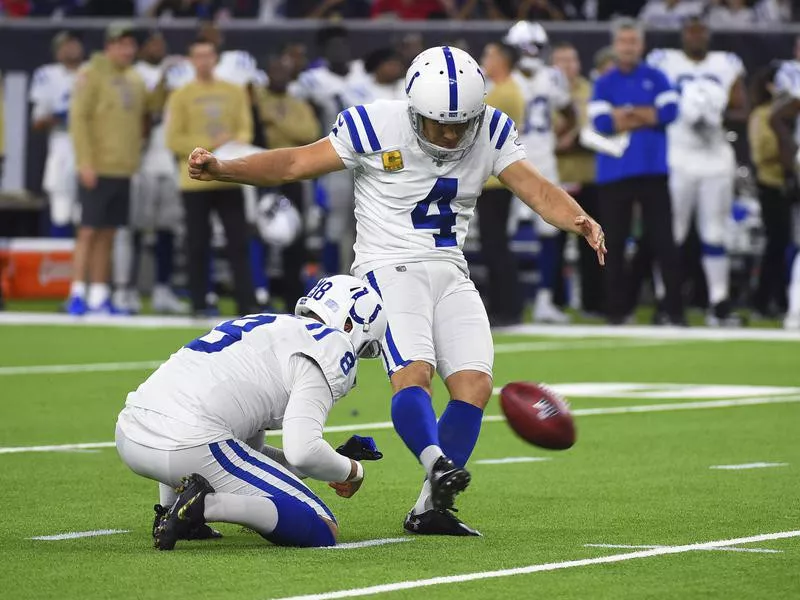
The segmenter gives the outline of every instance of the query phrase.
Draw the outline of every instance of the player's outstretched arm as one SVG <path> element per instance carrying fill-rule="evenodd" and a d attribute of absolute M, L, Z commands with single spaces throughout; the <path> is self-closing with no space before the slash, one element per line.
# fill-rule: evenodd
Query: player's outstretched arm
<path fill-rule="evenodd" d="M 219 160 L 208 150 L 196 147 L 187 160 L 190 178 L 202 181 L 220 181 L 252 185 L 262 187 L 270 187 L 305 179 L 310 179 L 345 168 L 344 164 L 328 139 L 326 138 L 305 146 L 269 150 L 234 160 Z"/>
<path fill-rule="evenodd" d="M 566 192 L 545 178 L 526 160 L 519 160 L 506 167 L 498 176 L 501 182 L 526 204 L 540 215 L 549 223 L 563 230 L 576 233 L 584 237 L 592 248 L 596 251 L 599 263 L 604 266 L 606 250 L 604 234 L 600 225 L 586 213 L 578 203 Z"/>

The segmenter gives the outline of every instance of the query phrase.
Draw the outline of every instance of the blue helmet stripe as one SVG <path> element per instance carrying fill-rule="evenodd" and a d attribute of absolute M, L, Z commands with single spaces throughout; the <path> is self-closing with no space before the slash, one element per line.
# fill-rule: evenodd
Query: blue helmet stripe
<path fill-rule="evenodd" d="M 449 81 L 449 110 L 453 112 L 458 110 L 458 89 L 455 62 L 451 50 L 447 45 L 442 47 L 446 62 Z"/>
<path fill-rule="evenodd" d="M 359 115 L 364 126 L 365 131 L 373 153 L 379 151 L 381 147 L 370 119 L 367 111 L 363 105 L 355 106 L 357 112 Z"/>

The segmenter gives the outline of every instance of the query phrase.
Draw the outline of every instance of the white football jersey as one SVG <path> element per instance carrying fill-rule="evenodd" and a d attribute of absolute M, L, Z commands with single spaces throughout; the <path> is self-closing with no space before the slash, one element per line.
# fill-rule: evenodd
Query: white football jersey
<path fill-rule="evenodd" d="M 61 63 L 53 63 L 38 68 L 33 74 L 29 97 L 30 101 L 33 105 L 33 118 L 39 118 L 51 115 L 59 119 L 59 123 L 53 128 L 52 133 L 65 132 L 67 128 L 67 122 L 71 98 L 78 70 L 69 70 Z"/>
<path fill-rule="evenodd" d="M 513 77 L 520 87 L 526 104 L 524 122 L 521 126 L 521 139 L 525 146 L 529 159 L 543 175 L 552 181 L 557 182 L 558 176 L 555 149 L 556 140 L 552 120 L 553 111 L 563 109 L 571 103 L 571 95 L 568 82 L 562 72 L 552 67 L 544 66 L 529 77 L 519 71 L 514 72 Z"/>
<path fill-rule="evenodd" d="M 725 99 L 729 97 L 734 84 L 744 73 L 744 66 L 739 57 L 732 53 L 717 51 L 709 52 L 702 61 L 694 61 L 680 49 L 655 49 L 648 55 L 647 62 L 652 66 L 664 72 L 671 84 L 680 92 L 682 87 L 689 82 L 697 80 L 706 80 L 720 86 L 724 93 Z M 722 125 L 697 128 L 679 116 L 668 128 L 669 165 L 679 167 L 700 165 L 707 170 L 718 168 L 730 168 L 733 157 L 732 148 L 726 138 L 724 129 Z M 703 160 L 698 164 L 698 154 L 702 154 Z"/>
<path fill-rule="evenodd" d="M 371 104 L 349 108 L 338 116 L 329 138 L 345 165 L 355 173 L 355 212 L 357 228 L 353 274 L 359 278 L 378 267 L 406 262 L 441 260 L 453 262 L 466 273 L 467 265 L 462 250 L 470 220 L 474 212 L 477 199 L 487 178 L 500 173 L 511 164 L 527 157 L 512 120 L 499 110 L 487 106 L 483 123 L 472 148 L 460 161 L 438 163 L 421 149 L 409 119 L 407 101 L 377 101 Z"/>
<path fill-rule="evenodd" d="M 161 115 L 154 115 L 154 124 L 150 132 L 149 140 L 143 155 L 140 171 L 147 174 L 168 175 L 176 174 L 177 168 L 174 155 L 168 149 L 166 145 L 164 123 Z M 135 68 L 145 83 L 148 92 L 152 92 L 161 82 L 164 71 L 163 65 L 156 65 L 143 61 L 136 62 Z"/>
<path fill-rule="evenodd" d="M 317 108 L 321 122 L 327 127 L 333 125 L 338 115 L 348 107 L 359 104 L 366 104 L 374 100 L 370 79 L 359 62 L 355 61 L 351 65 L 350 72 L 344 76 L 334 73 L 325 65 L 319 65 L 308 69 L 300 74 L 297 80 L 291 83 L 288 89 L 289 94 L 308 101 Z"/>
<path fill-rule="evenodd" d="M 176 352 L 135 391 L 128 394 L 125 406 L 146 409 L 147 413 L 137 412 L 136 442 L 164 449 L 178 449 L 234 438 L 246 440 L 265 429 L 280 429 L 290 396 L 291 386 L 289 363 L 292 356 L 301 355 L 312 360 L 319 366 L 329 385 L 334 403 L 348 393 L 355 384 L 357 363 L 350 338 L 340 330 L 329 328 L 314 320 L 287 315 L 256 314 L 221 323 L 207 334 L 194 340 Z M 152 440 L 145 439 L 150 428 L 155 432 Z"/>
<path fill-rule="evenodd" d="M 267 85 L 267 75 L 259 69 L 255 59 L 249 52 L 238 50 L 228 50 L 221 53 L 214 71 L 214 76 L 223 81 L 243 86 L 252 83 L 259 85 Z M 169 89 L 176 89 L 194 80 L 195 76 L 194 68 L 188 59 L 170 67 L 167 74 L 167 85 Z"/>

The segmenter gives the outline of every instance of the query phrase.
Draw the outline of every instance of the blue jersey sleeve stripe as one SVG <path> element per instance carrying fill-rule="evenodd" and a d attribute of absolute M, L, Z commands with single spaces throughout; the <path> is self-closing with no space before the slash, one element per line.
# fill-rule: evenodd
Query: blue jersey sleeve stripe
<path fill-rule="evenodd" d="M 445 58 L 447 68 L 449 83 L 449 110 L 453 112 L 458 110 L 458 88 L 456 70 L 455 64 L 451 49 L 447 46 L 442 47 Z"/>
<path fill-rule="evenodd" d="M 489 130 L 490 136 L 490 140 L 493 138 L 501 115 L 501 111 L 495 109 L 492 116 L 490 120 Z"/>
<path fill-rule="evenodd" d="M 355 107 L 360 117 L 366 133 L 370 145 L 373 152 L 376 152 L 380 150 L 380 144 L 370 119 L 367 111 L 363 105 L 360 105 Z"/>
<path fill-rule="evenodd" d="M 513 121 L 510 117 L 506 117 L 506 120 L 504 124 L 495 146 L 498 150 L 502 148 L 511 131 L 513 125 Z"/>
<path fill-rule="evenodd" d="M 349 133 L 354 150 L 360 154 L 364 154 L 364 149 L 356 125 L 352 116 L 348 110 L 341 113 L 344 119 Z"/>
<path fill-rule="evenodd" d="M 310 499 L 312 502 L 317 503 L 334 523 L 337 522 L 333 514 L 327 506 L 306 486 L 289 475 L 249 454 L 242 446 L 232 439 L 226 441 L 229 448 L 241 459 L 249 464 L 259 468 L 287 484 Z M 234 469 L 238 468 L 234 464 Z M 299 497 L 297 501 L 302 501 Z M 242 478 L 238 473 L 238 477 Z M 241 469 L 241 471 L 248 472 Z"/>

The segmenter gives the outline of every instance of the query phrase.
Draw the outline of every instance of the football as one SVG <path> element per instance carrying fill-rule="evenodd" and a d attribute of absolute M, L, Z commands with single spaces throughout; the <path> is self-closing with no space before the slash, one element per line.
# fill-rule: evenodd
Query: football
<path fill-rule="evenodd" d="M 530 382 L 513 382 L 504 386 L 500 393 L 500 404 L 509 425 L 520 437 L 532 444 L 546 449 L 563 450 L 572 447 L 576 440 L 576 429 L 566 401 L 558 394 L 546 385 Z"/>

